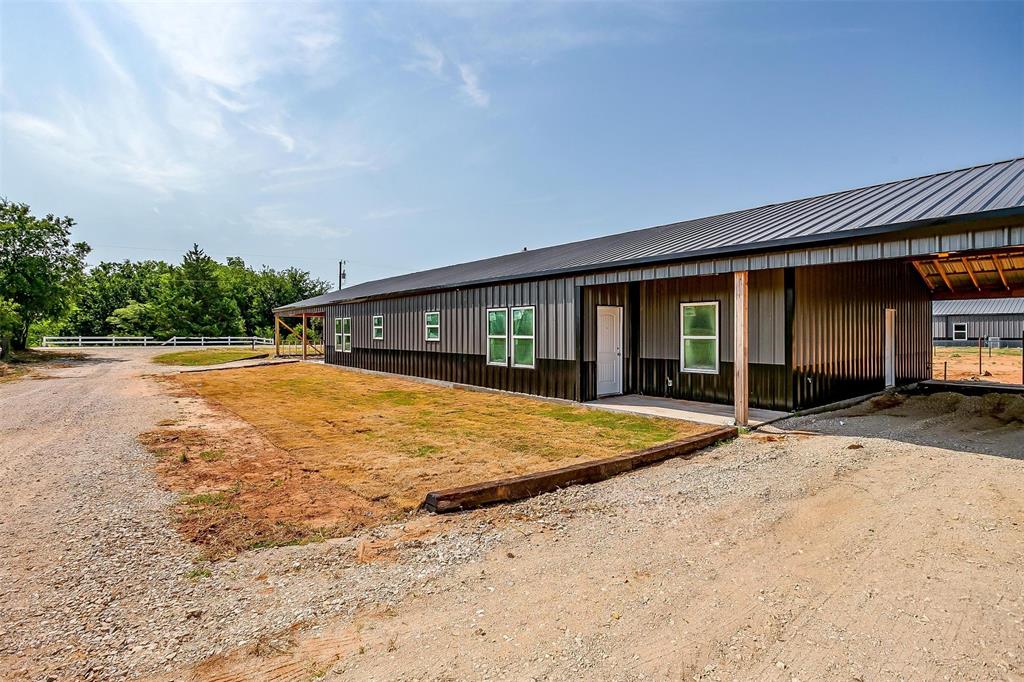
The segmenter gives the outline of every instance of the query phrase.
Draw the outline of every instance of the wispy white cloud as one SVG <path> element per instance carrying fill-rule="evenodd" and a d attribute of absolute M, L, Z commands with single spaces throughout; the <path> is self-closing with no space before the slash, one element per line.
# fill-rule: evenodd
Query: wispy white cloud
<path fill-rule="evenodd" d="M 347 236 L 351 234 L 351 230 L 330 224 L 322 218 L 295 215 L 295 210 L 283 204 L 269 204 L 255 207 L 245 219 L 254 233 L 275 235 L 281 238 L 294 237 L 333 239 Z"/>
<path fill-rule="evenodd" d="M 446 61 L 444 53 L 438 46 L 431 42 L 421 38 L 414 41 L 413 46 L 417 56 L 405 66 L 411 70 L 421 70 L 431 74 L 436 77 L 442 77 Z"/>
<path fill-rule="evenodd" d="M 395 207 L 391 208 L 378 209 L 370 211 L 365 215 L 365 219 L 373 221 L 380 220 L 386 220 L 401 217 L 405 217 L 424 213 L 435 209 L 420 207 Z"/>
<path fill-rule="evenodd" d="M 122 84 L 133 89 L 137 87 L 135 81 L 118 59 L 114 51 L 91 17 L 84 12 L 75 1 L 68 4 L 68 10 L 76 25 L 83 42 L 99 57 Z"/>
<path fill-rule="evenodd" d="M 479 75 L 476 69 L 467 64 L 459 64 L 458 67 L 460 77 L 462 81 L 461 89 L 468 97 L 472 103 L 479 107 L 484 108 L 488 107 L 490 100 L 489 94 L 481 88 Z"/>
<path fill-rule="evenodd" d="M 269 85 L 283 76 L 296 84 L 320 78 L 335 65 L 340 32 L 339 19 L 329 6 L 307 3 L 212 3 L 124 2 L 114 11 L 110 5 L 73 3 L 65 6 L 78 39 L 99 78 L 87 93 L 70 83 L 53 85 L 50 99 L 36 108 L 20 101 L 16 107 L 5 94 L 3 126 L 12 142 L 32 145 L 36 153 L 47 156 L 77 178 L 110 188 L 121 182 L 144 187 L 164 196 L 182 191 L 194 191 L 231 177 L 283 166 L 280 156 L 301 153 L 303 161 L 316 161 L 321 142 L 303 129 L 291 129 L 288 105 Z M 134 33 L 132 41 L 120 40 L 128 25 Z"/>
<path fill-rule="evenodd" d="M 49 143 L 62 141 L 68 137 L 64 129 L 49 121 L 31 114 L 17 111 L 6 111 L 1 114 L 3 123 L 7 129 L 38 141 Z"/>

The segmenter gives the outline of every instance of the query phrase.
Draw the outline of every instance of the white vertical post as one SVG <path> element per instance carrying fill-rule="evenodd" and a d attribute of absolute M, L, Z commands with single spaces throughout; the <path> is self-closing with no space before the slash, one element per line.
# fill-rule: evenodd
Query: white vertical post
<path fill-rule="evenodd" d="M 748 271 L 734 272 L 734 392 L 735 422 L 737 426 L 746 426 L 749 421 L 748 345 Z"/>

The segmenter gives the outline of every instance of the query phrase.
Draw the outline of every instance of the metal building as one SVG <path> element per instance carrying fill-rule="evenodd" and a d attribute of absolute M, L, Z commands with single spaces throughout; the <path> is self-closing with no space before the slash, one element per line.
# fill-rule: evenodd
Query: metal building
<path fill-rule="evenodd" d="M 946 297 L 1014 296 L 1024 294 L 1024 157 L 1011 160 L 523 252 L 360 284 L 276 309 L 278 316 L 325 318 L 325 361 L 329 363 L 582 401 L 621 392 L 735 404 L 738 423 L 745 423 L 748 405 L 792 411 L 931 377 L 931 300 Z"/>
<path fill-rule="evenodd" d="M 943 345 L 973 345 L 980 339 L 998 338 L 1001 345 L 1019 347 L 1024 336 L 1024 297 L 1020 298 L 1009 298 L 937 301 L 933 304 L 932 313 L 933 340 Z"/>

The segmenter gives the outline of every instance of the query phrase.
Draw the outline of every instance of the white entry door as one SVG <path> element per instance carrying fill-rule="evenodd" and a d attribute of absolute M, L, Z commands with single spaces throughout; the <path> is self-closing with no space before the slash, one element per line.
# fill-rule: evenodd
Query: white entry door
<path fill-rule="evenodd" d="M 885 311 L 884 344 L 884 360 L 885 386 L 890 387 L 895 386 L 896 381 L 895 338 L 895 322 L 896 310 L 888 307 Z"/>
<path fill-rule="evenodd" d="M 618 394 L 622 393 L 622 345 L 623 341 L 622 318 L 622 308 L 617 306 L 597 306 L 597 392 L 599 396 Z"/>

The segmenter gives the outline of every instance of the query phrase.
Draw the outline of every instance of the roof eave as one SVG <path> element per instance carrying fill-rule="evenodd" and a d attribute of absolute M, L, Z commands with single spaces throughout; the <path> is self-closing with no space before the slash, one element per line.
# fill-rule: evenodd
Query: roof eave
<path fill-rule="evenodd" d="M 1024 206 L 880 225 L 855 229 L 837 233 L 792 237 L 784 239 L 707 249 L 696 251 L 629 259 L 489 278 L 483 278 L 444 285 L 398 290 L 382 294 L 348 298 L 339 298 L 326 302 L 305 306 L 293 304 L 273 309 L 275 313 L 287 311 L 294 312 L 343 303 L 347 304 L 478 286 L 494 283 L 503 283 L 630 268 L 639 266 L 683 262 L 730 255 L 743 256 L 758 252 L 771 253 L 801 246 L 817 246 L 847 242 L 868 237 L 913 230 L 928 227 L 936 227 L 1009 217 L 1024 216 Z"/>

